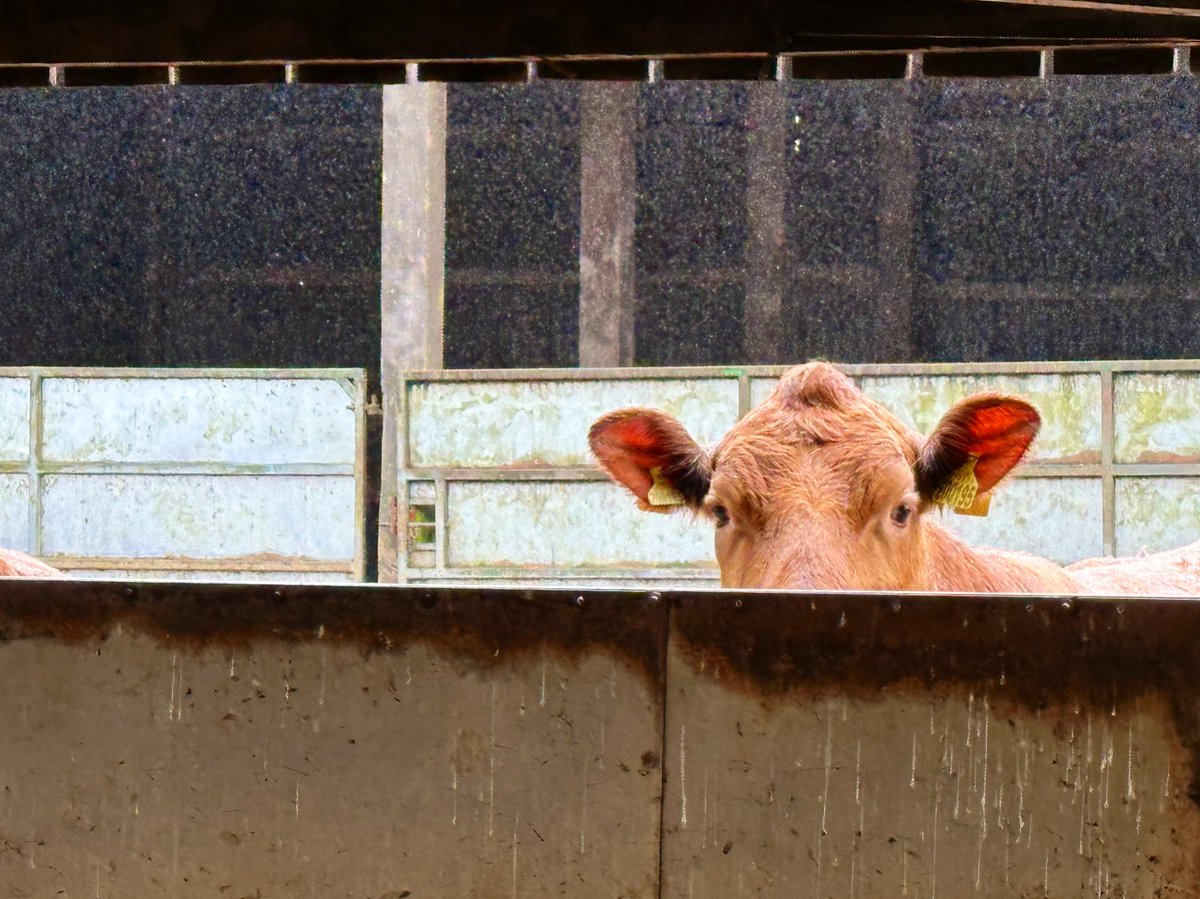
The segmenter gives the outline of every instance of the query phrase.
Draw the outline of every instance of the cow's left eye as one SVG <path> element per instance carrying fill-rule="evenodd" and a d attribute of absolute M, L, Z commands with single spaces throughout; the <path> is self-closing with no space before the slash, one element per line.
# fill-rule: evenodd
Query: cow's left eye
<path fill-rule="evenodd" d="M 912 506 L 906 502 L 904 502 L 895 507 L 891 514 L 891 519 L 894 524 L 899 527 L 904 527 L 910 520 L 913 510 Z"/>

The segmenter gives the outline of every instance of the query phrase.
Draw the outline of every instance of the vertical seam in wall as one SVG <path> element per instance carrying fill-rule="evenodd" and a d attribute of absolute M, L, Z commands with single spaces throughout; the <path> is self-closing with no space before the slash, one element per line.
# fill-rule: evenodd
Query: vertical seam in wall
<path fill-rule="evenodd" d="M 658 829 L 658 864 L 656 896 L 660 899 L 664 896 L 665 837 L 667 789 L 668 712 L 670 655 L 674 600 L 664 595 L 661 601 L 666 603 L 666 611 L 664 633 L 662 643 L 662 678 L 659 769 L 660 773 L 660 795 Z"/>

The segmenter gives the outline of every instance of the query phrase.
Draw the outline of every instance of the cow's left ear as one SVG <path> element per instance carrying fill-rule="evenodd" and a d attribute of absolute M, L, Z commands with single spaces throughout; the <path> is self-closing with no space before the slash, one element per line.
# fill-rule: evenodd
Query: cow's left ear
<path fill-rule="evenodd" d="M 692 438 L 680 422 L 666 413 L 642 408 L 627 408 L 608 414 L 593 423 L 588 435 L 589 445 L 600 465 L 613 480 L 629 489 L 637 498 L 639 507 L 648 511 L 669 512 L 681 506 L 698 508 L 707 494 L 711 477 L 711 466 L 708 455 Z"/>
<path fill-rule="evenodd" d="M 1041 421 L 1037 410 L 1027 402 L 1018 398 L 996 394 L 977 394 L 958 403 L 948 411 L 928 438 L 919 455 L 915 468 L 917 488 L 924 501 L 962 509 L 970 506 L 976 495 L 988 492 L 1021 461 L 1039 430 Z"/>

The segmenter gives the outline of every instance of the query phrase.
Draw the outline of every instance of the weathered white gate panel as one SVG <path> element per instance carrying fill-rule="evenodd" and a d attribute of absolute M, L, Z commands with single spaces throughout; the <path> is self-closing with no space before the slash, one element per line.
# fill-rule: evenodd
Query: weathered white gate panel
<path fill-rule="evenodd" d="M 1120 463 L 1196 462 L 1200 459 L 1200 374 L 1146 373 L 1118 375 L 1114 379 L 1114 398 L 1116 425 L 1115 458 Z"/>
<path fill-rule="evenodd" d="M 682 515 L 648 515 L 638 510 L 628 498 L 602 482 L 465 482 L 450 483 L 448 495 L 449 520 L 448 563 L 454 567 L 487 566 L 499 568 L 523 567 L 529 570 L 546 569 L 605 570 L 617 565 L 632 569 L 675 566 L 714 569 L 712 528 Z"/>
<path fill-rule="evenodd" d="M 0 474 L 0 545 L 24 551 L 29 551 L 29 528 L 30 504 L 29 477 L 23 474 Z"/>
<path fill-rule="evenodd" d="M 1193 478 L 1146 477 L 1121 479 L 1116 484 L 1117 546 L 1121 555 L 1132 555 L 1145 551 L 1153 552 L 1177 547 L 1198 537 L 1194 529 L 1185 522 L 1200 521 L 1200 481 Z"/>
<path fill-rule="evenodd" d="M 43 412 L 42 458 L 49 462 L 135 462 L 255 464 L 259 465 L 338 464 L 353 465 L 355 457 L 355 406 L 344 385 L 332 380 L 302 380 L 291 378 L 136 379 L 46 378 L 42 384 Z"/>
<path fill-rule="evenodd" d="M 365 426 L 364 373 L 357 370 L 200 370 L 6 369 L 0 378 L 0 544 L 29 551 L 72 573 L 180 577 L 193 573 L 205 579 L 342 580 L 362 577 Z"/>
<path fill-rule="evenodd" d="M 860 385 L 866 394 L 879 402 L 920 433 L 929 433 L 948 409 L 955 403 L 977 392 L 995 392 L 1023 396 L 1042 412 L 1043 424 L 1029 461 L 1078 462 L 1098 463 L 1101 458 L 1101 376 L 1097 373 L 1075 373 L 1071 374 L 997 375 L 966 374 L 961 375 L 868 377 L 860 378 Z"/>
<path fill-rule="evenodd" d="M 739 413 L 737 381 L 710 379 L 675 379 L 656 381 L 506 381 L 413 383 L 408 395 L 408 463 L 414 467 L 488 468 L 505 466 L 566 467 L 591 465 L 585 436 L 590 425 L 598 417 L 623 406 L 641 405 L 662 409 L 681 419 L 701 443 L 716 441 L 736 422 Z"/>
<path fill-rule="evenodd" d="M 43 480 L 44 551 L 51 555 L 80 555 L 98 558 L 164 558 L 221 559 L 243 557 L 342 560 L 353 559 L 355 546 L 355 483 L 352 477 L 310 476 L 270 476 L 154 475 L 47 475 Z"/>
<path fill-rule="evenodd" d="M 25 463 L 29 455 L 29 413 L 30 385 L 28 379 L 20 378 L 0 377 L 0 462 L 16 462 Z"/>
<path fill-rule="evenodd" d="M 1047 557 L 1064 564 L 1081 559 L 1102 555 L 1104 551 L 1102 530 L 1103 492 L 1102 481 L 1097 478 L 1047 478 L 1020 478 L 1007 485 L 995 501 L 987 517 L 962 516 L 949 512 L 942 513 L 942 524 L 972 545 L 1024 551 Z"/>

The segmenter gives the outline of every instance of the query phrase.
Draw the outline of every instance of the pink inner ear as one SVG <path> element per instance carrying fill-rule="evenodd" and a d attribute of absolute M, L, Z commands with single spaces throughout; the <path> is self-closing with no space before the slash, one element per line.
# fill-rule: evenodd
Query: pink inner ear
<path fill-rule="evenodd" d="M 979 492 L 985 492 L 991 489 L 1021 461 L 1040 428 L 1040 416 L 1032 406 L 1020 400 L 1003 398 L 974 407 L 962 423 L 963 430 L 961 446 L 967 453 L 978 456 L 975 471 Z"/>
<path fill-rule="evenodd" d="M 589 443 L 602 468 L 616 481 L 624 485 L 645 503 L 652 484 L 650 469 L 662 466 L 665 453 L 661 431 L 653 421 L 640 412 L 631 411 L 626 413 L 614 413 L 597 422 L 589 432 Z"/>

